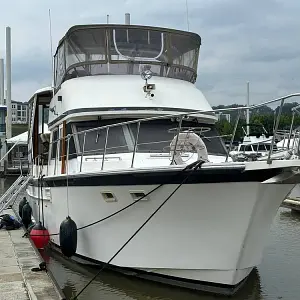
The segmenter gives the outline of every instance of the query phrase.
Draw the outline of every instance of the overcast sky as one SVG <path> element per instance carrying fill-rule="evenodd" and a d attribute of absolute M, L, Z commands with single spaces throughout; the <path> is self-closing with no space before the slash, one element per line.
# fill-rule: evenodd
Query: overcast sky
<path fill-rule="evenodd" d="M 250 81 L 251 102 L 256 103 L 289 93 L 300 91 L 300 20 L 299 16 L 300 8 L 300 0 L 188 0 L 190 30 L 199 34 L 202 38 L 197 84 L 212 105 L 238 103 L 245 103 L 246 93 L 246 82 Z M 154 25 L 179 29 L 187 30 L 186 5 L 186 0 L 110 0 L 79 0 L 13 0 L 7 3 L 3 1 L 0 13 L 0 57 L 5 57 L 5 26 L 10 26 L 12 30 L 12 60 L 13 87 L 12 94 L 14 100 L 27 101 L 34 91 L 39 88 L 51 84 L 51 57 L 49 37 L 48 11 L 50 7 L 52 16 L 53 51 L 55 51 L 58 42 L 70 26 L 77 24 L 96 23 L 105 23 L 107 13 L 112 23 L 124 23 L 124 13 L 130 12 L 132 24 Z"/>

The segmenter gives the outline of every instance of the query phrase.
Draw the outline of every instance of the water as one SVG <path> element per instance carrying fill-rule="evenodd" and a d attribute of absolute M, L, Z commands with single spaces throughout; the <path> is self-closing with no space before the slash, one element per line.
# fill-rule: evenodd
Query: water
<path fill-rule="evenodd" d="M 236 296 L 231 298 L 235 300 L 256 300 L 260 299 L 269 300 L 281 299 L 288 300 L 294 300 L 299 298 L 300 287 L 299 286 L 300 262 L 300 214 L 292 214 L 289 209 L 280 208 L 271 229 L 263 256 L 263 261 L 256 271 L 252 273 L 245 285 Z M 78 299 L 85 299 L 94 300 L 98 299 L 109 300 L 181 300 L 185 299 L 198 300 L 229 299 L 225 297 L 206 295 L 198 292 L 194 292 L 128 277 L 108 271 L 104 271 L 82 294 Z M 85 267 L 70 260 L 62 258 L 58 253 L 43 253 L 45 259 L 48 263 L 48 268 L 50 269 L 67 298 L 69 299 L 81 290 L 92 277 L 96 274 L 97 270 L 89 267 Z M 0 193 L 11 184 L 11 180 L 0 180 Z"/>

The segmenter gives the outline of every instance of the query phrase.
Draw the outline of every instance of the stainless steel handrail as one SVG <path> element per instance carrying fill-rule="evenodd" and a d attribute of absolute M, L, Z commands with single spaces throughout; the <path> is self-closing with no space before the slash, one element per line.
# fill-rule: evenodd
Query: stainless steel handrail
<path fill-rule="evenodd" d="M 248 109 L 250 110 L 254 109 L 270 104 L 284 100 L 294 97 L 300 97 L 300 93 L 294 93 L 296 94 L 291 94 L 286 96 L 274 99 L 260 104 L 248 106 L 232 108 L 228 108 L 212 110 L 205 110 L 207 111 L 200 110 L 196 110 L 188 112 L 164 115 L 135 120 L 122 122 L 113 124 L 106 125 L 89 129 L 76 133 L 70 134 L 70 136 L 91 132 L 98 130 L 106 129 L 108 127 L 114 127 L 126 125 L 130 124 L 134 124 L 140 122 L 145 122 L 162 119 L 177 118 L 178 118 L 179 121 L 181 116 L 183 118 L 186 116 L 190 116 L 203 113 L 205 114 L 210 113 L 212 113 L 224 111 L 236 111 L 241 110 L 243 111 Z"/>
<path fill-rule="evenodd" d="M 227 111 L 238 111 L 238 115 L 231 138 L 230 147 L 226 157 L 226 161 L 228 161 L 229 153 L 233 143 L 237 129 L 240 116 L 242 111 L 255 109 L 265 105 L 274 103 L 280 101 L 280 106 L 275 125 L 270 149 L 268 156 L 267 163 L 272 163 L 271 156 L 273 152 L 274 145 L 282 111 L 282 107 L 287 99 L 295 97 L 300 97 L 300 93 L 294 93 L 278 98 L 270 100 L 260 104 L 242 107 L 232 108 L 227 108 L 212 110 L 202 111 L 204 110 L 197 110 L 184 113 L 178 113 L 158 116 L 117 123 L 98 127 L 89 129 L 82 131 L 76 133 L 68 134 L 68 138 L 69 138 L 83 134 L 83 141 L 81 155 L 80 166 L 79 171 L 82 172 L 83 158 L 85 151 L 86 137 L 87 133 L 101 130 L 106 129 L 106 133 L 104 149 L 102 156 L 102 161 L 101 170 L 103 170 L 104 166 L 105 157 L 107 152 L 107 145 L 109 130 L 110 128 L 132 124 L 137 124 L 138 128 L 132 157 L 131 166 L 132 168 L 134 164 L 135 155 L 137 151 L 139 132 L 140 134 L 140 127 L 141 123 L 162 119 L 176 118 L 178 121 L 177 134 L 175 143 L 174 150 L 172 157 L 171 164 L 173 164 L 176 152 L 179 135 L 182 125 L 183 120 L 189 116 L 200 114 L 204 114 L 220 112 Z M 62 139 L 57 139 L 57 153 L 59 153 L 59 145 Z M 57 164 L 55 159 L 54 173 L 56 173 Z M 69 153 L 66 154 L 69 156 Z M 299 148 L 299 142 L 298 145 Z"/>

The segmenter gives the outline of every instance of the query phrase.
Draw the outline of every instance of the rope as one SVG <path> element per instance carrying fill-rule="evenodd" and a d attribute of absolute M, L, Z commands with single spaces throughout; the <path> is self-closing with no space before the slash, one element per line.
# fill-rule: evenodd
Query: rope
<path fill-rule="evenodd" d="M 66 161 L 67 161 L 66 163 L 66 167 L 67 175 L 66 173 L 67 181 L 67 192 L 66 190 L 67 194 L 67 213 L 68 217 L 70 215 L 69 210 L 69 165 L 68 167 L 69 163 L 69 158 L 68 160 L 69 154 L 69 143 L 70 139 L 68 137 L 67 144 L 67 153 L 68 153 Z"/>
<path fill-rule="evenodd" d="M 104 265 L 95 275 L 80 291 L 77 295 L 70 299 L 72 300 L 76 300 L 82 293 L 97 277 L 112 261 L 129 243 L 140 231 L 152 218 L 167 202 L 176 192 L 187 180 L 193 172 L 201 166 L 204 162 L 205 161 L 198 161 L 194 168 L 184 179 L 174 190 L 163 202 L 146 220 L 135 232 L 119 249 Z"/>
<path fill-rule="evenodd" d="M 44 217 L 44 206 L 43 191 L 43 177 L 46 175 L 42 175 L 40 179 L 41 184 L 40 189 L 41 187 L 41 194 L 42 210 L 42 223 L 43 227 L 45 226 Z"/>
<path fill-rule="evenodd" d="M 134 205 L 139 202 L 143 199 L 151 194 L 165 184 L 160 184 L 149 192 L 137 200 L 133 202 L 121 209 L 101 219 L 86 225 L 77 228 L 77 231 L 87 228 L 102 222 L 122 212 L 128 208 Z M 198 167 L 199 163 L 203 164 L 203 161 L 195 161 L 187 166 L 182 170 L 181 170 L 173 176 L 175 177 L 182 172 L 193 169 L 194 170 L 196 170 Z M 49 234 L 49 236 L 57 236 L 60 234 L 58 233 L 52 233 L 54 234 Z M 33 236 L 45 236 L 43 235 L 30 235 Z"/>

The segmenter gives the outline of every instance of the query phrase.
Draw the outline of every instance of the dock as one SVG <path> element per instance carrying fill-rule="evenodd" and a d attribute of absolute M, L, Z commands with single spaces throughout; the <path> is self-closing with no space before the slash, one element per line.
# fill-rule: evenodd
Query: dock
<path fill-rule="evenodd" d="M 34 300 L 63 300 L 65 298 L 49 272 L 44 271 L 32 271 L 32 268 L 39 268 L 39 264 L 43 261 L 37 249 L 35 248 L 30 239 L 22 237 L 25 234 L 23 228 L 15 230 L 0 229 L 0 300 L 28 300 L 26 299 Z M 14 215 L 13 209 L 6 209 L 3 213 Z"/>

